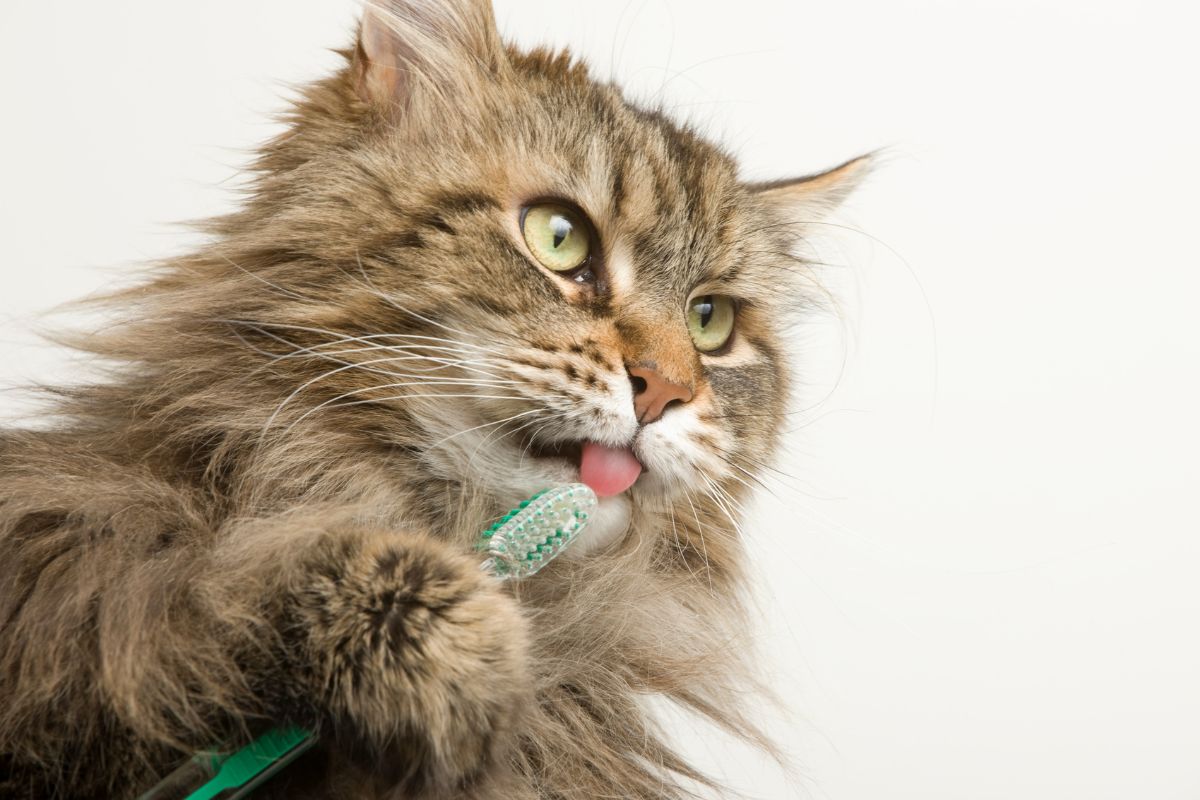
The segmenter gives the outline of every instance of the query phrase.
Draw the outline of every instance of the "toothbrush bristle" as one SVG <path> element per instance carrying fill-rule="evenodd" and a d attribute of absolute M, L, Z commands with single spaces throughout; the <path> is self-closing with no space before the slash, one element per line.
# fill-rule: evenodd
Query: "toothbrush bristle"
<path fill-rule="evenodd" d="M 535 495 L 492 525 L 481 535 L 480 548 L 490 554 L 488 565 L 497 576 L 508 578 L 523 578 L 533 575 L 562 552 L 588 523 L 597 502 L 596 494 L 585 484 L 573 484 L 546 490 Z"/>

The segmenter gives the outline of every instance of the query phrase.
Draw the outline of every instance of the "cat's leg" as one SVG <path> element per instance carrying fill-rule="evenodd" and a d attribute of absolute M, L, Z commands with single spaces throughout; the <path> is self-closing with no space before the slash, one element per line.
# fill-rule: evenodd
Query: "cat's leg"
<path fill-rule="evenodd" d="M 299 566 L 296 580 L 284 593 L 283 637 L 290 645 L 287 659 L 294 671 L 293 678 L 329 722 L 336 745 L 381 781 L 417 790 L 452 791 L 480 777 L 514 738 L 516 719 L 533 695 L 525 667 L 526 639 L 524 623 L 513 602 L 479 566 L 479 559 L 452 553 L 440 542 L 371 531 L 325 536 Z"/>
<path fill-rule="evenodd" d="M 46 530 L 0 540 L 6 558 L 0 601 L 6 619 L 0 633 L 0 765 L 11 758 L 29 785 L 52 786 L 55 796 L 137 796 L 147 775 L 164 770 L 187 749 L 215 743 L 196 736 L 287 722 L 316 726 L 341 763 L 357 764 L 360 779 L 406 788 L 406 796 L 454 794 L 457 787 L 493 777 L 531 691 L 525 678 L 525 623 L 514 602 L 471 556 L 426 536 L 357 527 L 339 520 L 295 515 L 285 519 L 254 522 L 216 534 L 191 533 L 146 550 L 137 543 L 79 530 Z"/>

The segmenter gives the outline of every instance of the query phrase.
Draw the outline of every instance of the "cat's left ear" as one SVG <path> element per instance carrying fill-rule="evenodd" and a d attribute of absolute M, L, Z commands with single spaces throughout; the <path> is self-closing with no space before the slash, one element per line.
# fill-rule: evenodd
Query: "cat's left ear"
<path fill-rule="evenodd" d="M 490 0 L 366 0 L 353 63 L 356 88 L 361 98 L 369 104 L 396 109 L 410 108 L 423 99 L 446 99 L 470 93 L 473 82 L 493 76 L 507 63 L 503 45 L 498 33 Z"/>
<path fill-rule="evenodd" d="M 871 170 L 874 162 L 874 154 L 868 154 L 848 161 L 827 171 L 798 178 L 748 184 L 747 188 L 761 200 L 779 210 L 783 216 L 801 225 L 807 221 L 816 222 L 834 211 L 862 182 Z"/>

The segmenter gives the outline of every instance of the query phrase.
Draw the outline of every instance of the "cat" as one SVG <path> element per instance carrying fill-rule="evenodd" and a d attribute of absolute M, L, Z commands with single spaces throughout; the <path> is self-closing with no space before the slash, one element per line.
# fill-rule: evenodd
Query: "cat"
<path fill-rule="evenodd" d="M 45 426 L 0 431 L 0 797 L 136 797 L 196 750 L 289 722 L 319 730 L 320 745 L 254 795 L 295 798 L 680 798 L 704 774 L 673 751 L 642 703 L 660 694 L 751 740 L 766 743 L 740 709 L 742 692 L 755 682 L 740 653 L 744 559 L 735 517 L 778 443 L 789 386 L 788 345 L 779 332 L 813 296 L 812 267 L 797 254 L 810 223 L 837 205 L 869 169 L 865 156 L 818 175 L 763 184 L 741 180 L 731 156 L 657 110 L 637 107 L 564 52 L 523 52 L 502 42 L 487 0 L 380 0 L 366 5 L 342 69 L 302 90 L 283 133 L 260 150 L 246 202 L 209 225 L 210 241 L 191 254 L 165 262 L 139 286 L 102 298 L 122 319 L 71 344 L 113 366 L 105 380 L 55 390 Z M 482 572 L 470 546 L 482 528 L 536 490 L 582 479 L 602 496 L 593 522 L 577 545 L 532 579 L 504 586 Z"/>

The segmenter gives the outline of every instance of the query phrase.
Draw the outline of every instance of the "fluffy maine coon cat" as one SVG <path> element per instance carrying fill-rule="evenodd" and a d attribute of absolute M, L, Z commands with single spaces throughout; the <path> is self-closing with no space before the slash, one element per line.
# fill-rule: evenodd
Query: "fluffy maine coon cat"
<path fill-rule="evenodd" d="M 678 780 L 701 776 L 666 745 L 639 698 L 657 692 L 750 739 L 758 736 L 738 708 L 748 681 L 739 665 L 741 553 L 731 516 L 776 444 L 788 383 L 779 333 L 811 296 L 808 266 L 795 255 L 808 223 L 842 198 L 863 170 L 862 159 L 818 176 L 766 184 L 743 183 L 730 156 L 655 111 L 637 108 L 565 54 L 519 52 L 501 43 L 487 0 L 393 0 L 368 7 L 343 70 L 303 91 L 284 134 L 261 149 L 251 195 L 240 210 L 211 224 L 211 244 L 164 265 L 141 286 L 108 299 L 125 321 L 75 344 L 117 366 L 107 382 L 58 391 L 53 425 L 0 432 L 0 797 L 135 797 L 194 750 L 288 721 L 319 728 L 322 744 L 257 795 L 293 798 L 650 798 L 683 796 Z M 470 545 L 487 523 L 540 488 L 583 479 L 604 498 L 584 541 L 533 579 L 505 587 L 481 572 Z"/>

